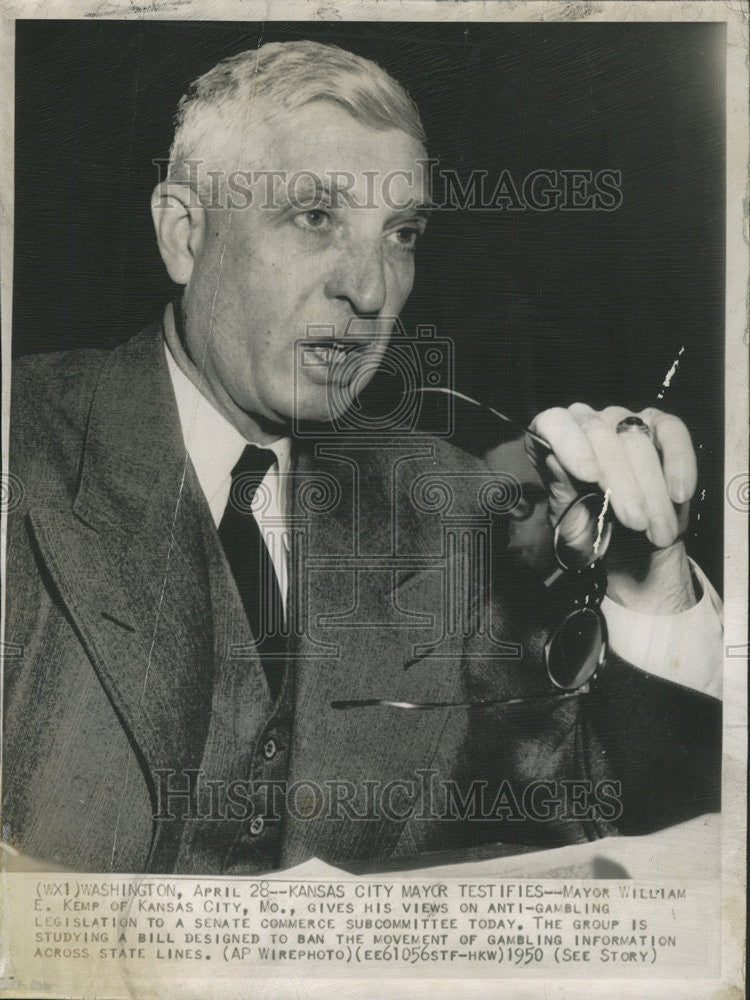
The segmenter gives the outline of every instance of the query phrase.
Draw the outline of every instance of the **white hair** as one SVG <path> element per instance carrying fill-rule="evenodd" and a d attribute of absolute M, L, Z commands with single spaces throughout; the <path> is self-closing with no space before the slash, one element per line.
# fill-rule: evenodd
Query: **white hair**
<path fill-rule="evenodd" d="M 326 100 L 343 108 L 362 123 L 379 130 L 400 129 L 426 146 L 426 138 L 417 107 L 404 88 L 375 63 L 336 46 L 305 40 L 282 43 L 270 43 L 225 59 L 192 83 L 178 105 L 168 171 L 169 180 L 183 181 L 196 176 L 195 168 L 198 164 L 199 190 L 204 187 L 205 177 L 200 175 L 207 165 L 224 173 L 243 167 L 244 150 L 252 148 L 247 135 L 249 126 L 270 121 L 280 113 L 294 111 L 313 101 Z"/>

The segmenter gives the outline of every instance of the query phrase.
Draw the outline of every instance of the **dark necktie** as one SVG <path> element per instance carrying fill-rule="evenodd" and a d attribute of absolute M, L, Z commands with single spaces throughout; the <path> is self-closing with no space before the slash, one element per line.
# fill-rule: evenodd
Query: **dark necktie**
<path fill-rule="evenodd" d="M 266 473 L 276 458 L 272 451 L 248 444 L 232 471 L 232 481 L 228 503 L 218 529 L 219 535 L 243 603 L 253 637 L 257 646 L 273 700 L 278 696 L 284 669 L 283 604 L 276 574 L 270 554 L 252 510 L 255 494 Z M 263 498 L 259 497 L 261 510 Z"/>

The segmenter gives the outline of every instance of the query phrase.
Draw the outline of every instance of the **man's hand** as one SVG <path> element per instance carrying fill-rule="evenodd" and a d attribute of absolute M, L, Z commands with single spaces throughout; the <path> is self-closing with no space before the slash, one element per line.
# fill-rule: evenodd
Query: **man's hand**
<path fill-rule="evenodd" d="M 697 463 L 689 432 L 680 419 L 650 407 L 637 415 L 649 426 L 650 434 L 635 430 L 617 433 L 618 423 L 633 413 L 619 406 L 597 411 L 579 402 L 566 409 L 554 408 L 537 415 L 530 428 L 551 444 L 551 454 L 527 436 L 528 452 L 548 490 L 551 518 L 555 524 L 570 503 L 586 487 L 596 483 L 604 492 L 621 530 L 617 531 L 607 558 L 608 595 L 625 606 L 651 614 L 672 614 L 686 609 L 696 603 L 690 570 L 681 536 L 688 524 L 689 502 L 697 485 Z"/>

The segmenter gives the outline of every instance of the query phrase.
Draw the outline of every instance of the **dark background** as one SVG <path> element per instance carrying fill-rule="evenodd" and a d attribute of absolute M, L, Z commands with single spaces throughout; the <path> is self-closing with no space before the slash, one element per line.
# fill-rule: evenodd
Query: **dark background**
<path fill-rule="evenodd" d="M 174 110 L 188 83 L 224 57 L 267 41 L 306 38 L 331 42 L 376 60 L 406 85 L 420 107 L 433 155 L 465 176 L 476 167 L 496 176 L 508 168 L 518 185 L 531 169 L 622 170 L 623 205 L 614 212 L 439 213 L 418 252 L 417 281 L 403 318 L 407 330 L 426 322 L 457 343 L 456 387 L 525 421 L 545 407 L 582 400 L 596 406 L 618 403 L 635 409 L 658 404 L 686 420 L 699 453 L 701 477 L 690 532 L 690 549 L 716 583 L 721 581 L 724 275 L 724 26 L 709 24 L 609 24 L 241 23 L 48 21 L 17 21 L 14 354 L 117 344 L 159 315 L 173 289 L 162 267 L 151 226 L 148 197 L 159 176 L 153 161 L 168 156 Z M 663 379 L 684 344 L 680 366 L 660 404 L 657 399 Z"/>

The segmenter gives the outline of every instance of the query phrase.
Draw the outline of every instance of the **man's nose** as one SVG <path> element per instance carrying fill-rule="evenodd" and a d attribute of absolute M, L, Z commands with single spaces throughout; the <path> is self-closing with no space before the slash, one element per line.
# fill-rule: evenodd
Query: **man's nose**
<path fill-rule="evenodd" d="M 382 246 L 365 245 L 354 247 L 348 247 L 341 255 L 333 272 L 326 283 L 325 289 L 327 297 L 346 301 L 356 316 L 377 316 L 385 306 L 387 291 Z"/>

